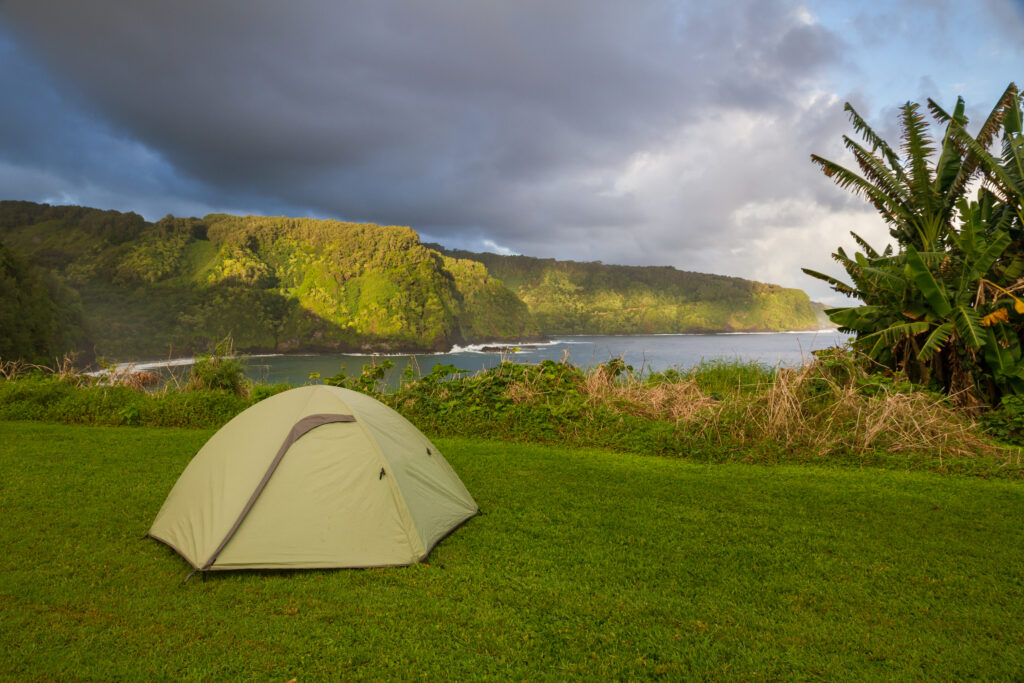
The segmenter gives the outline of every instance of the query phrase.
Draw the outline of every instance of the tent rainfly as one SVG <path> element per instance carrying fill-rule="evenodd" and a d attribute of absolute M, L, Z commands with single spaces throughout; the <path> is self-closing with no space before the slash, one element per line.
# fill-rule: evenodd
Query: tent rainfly
<path fill-rule="evenodd" d="M 180 553 L 197 571 L 245 569 L 328 568 L 410 565 L 423 560 L 438 542 L 479 511 L 475 501 L 437 448 L 404 417 L 371 397 L 341 388 L 317 385 L 288 390 L 257 403 L 226 424 L 195 455 L 171 491 L 147 534 Z"/>

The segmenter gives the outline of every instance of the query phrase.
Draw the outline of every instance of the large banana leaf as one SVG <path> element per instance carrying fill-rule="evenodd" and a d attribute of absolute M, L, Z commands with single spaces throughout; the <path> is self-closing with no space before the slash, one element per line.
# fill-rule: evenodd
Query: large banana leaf
<path fill-rule="evenodd" d="M 927 339 L 918 355 L 918 360 L 925 361 L 941 349 L 952 333 L 953 327 L 953 322 L 946 322 L 934 329 Z"/>
<path fill-rule="evenodd" d="M 930 328 L 930 323 L 923 321 L 917 321 L 908 323 L 896 323 L 880 331 L 861 337 L 858 341 L 868 342 L 877 338 L 887 345 L 891 346 L 901 339 L 919 334 L 926 331 Z"/>
<path fill-rule="evenodd" d="M 981 320 L 978 312 L 974 309 L 964 305 L 958 305 L 952 312 L 952 317 L 958 336 L 971 347 L 975 349 L 981 348 L 984 342 L 984 329 L 981 324 Z"/>
<path fill-rule="evenodd" d="M 906 253 L 907 264 L 906 268 L 909 275 L 914 279 L 926 300 L 940 317 L 945 317 L 950 313 L 952 307 L 945 293 L 930 271 L 925 265 L 916 249 L 912 246 L 908 245 Z"/>
<path fill-rule="evenodd" d="M 901 295 L 907 283 L 906 279 L 902 277 L 893 268 L 866 266 L 860 268 L 860 276 L 865 282 L 869 282 L 873 288 L 884 289 L 892 293 Z"/>
<path fill-rule="evenodd" d="M 965 261 L 958 290 L 958 295 L 974 289 L 979 279 L 989 276 L 989 271 L 1010 244 L 1012 239 L 1006 232 L 998 231 L 990 236 L 984 248 L 975 259 Z"/>
<path fill-rule="evenodd" d="M 1005 282 L 1012 282 L 1018 279 L 1024 272 L 1024 256 L 1020 255 L 1016 255 L 1010 263 L 1003 269 L 1001 275 Z"/>
<path fill-rule="evenodd" d="M 878 318 L 888 312 L 886 308 L 879 306 L 866 305 L 855 307 L 828 309 L 825 312 L 831 320 L 842 328 L 860 331 L 864 331 L 876 327 Z"/>
<path fill-rule="evenodd" d="M 1024 393 L 1024 364 L 1021 360 L 1021 349 L 1016 334 L 1008 334 L 1005 327 L 1001 326 L 998 331 L 992 328 L 986 328 L 985 335 L 984 357 L 996 380 L 1001 384 L 1009 386 L 1013 392 L 1019 394 Z"/>
<path fill-rule="evenodd" d="M 977 242 L 980 229 L 980 207 L 975 203 L 969 202 L 965 199 L 961 199 L 958 203 L 958 208 L 962 220 L 959 230 L 951 230 L 949 236 L 951 240 L 960 252 L 968 259 L 972 259 L 976 256 L 978 249 Z"/>

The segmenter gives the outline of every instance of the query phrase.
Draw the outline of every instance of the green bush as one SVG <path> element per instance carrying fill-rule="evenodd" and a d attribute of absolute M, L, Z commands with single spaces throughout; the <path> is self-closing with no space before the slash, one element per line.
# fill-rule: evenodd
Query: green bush
<path fill-rule="evenodd" d="M 983 415 L 980 420 L 983 426 L 996 438 L 1002 442 L 1019 446 L 1024 446 L 1024 397 L 1018 396 L 1004 396 L 998 408 Z"/>
<path fill-rule="evenodd" d="M 0 381 L 0 420 L 33 420 L 51 422 L 116 426 L 151 426 L 205 428 L 220 426 L 250 405 L 246 399 L 226 392 L 202 390 L 184 392 L 168 391 L 150 394 L 125 386 L 84 383 L 80 386 L 53 378 L 36 376 Z"/>
<path fill-rule="evenodd" d="M 288 384 L 281 383 L 275 384 L 256 384 L 250 389 L 249 396 L 249 402 L 253 404 L 294 387 Z"/>
<path fill-rule="evenodd" d="M 247 396 L 249 389 L 245 376 L 245 364 L 237 358 L 232 356 L 232 349 L 230 340 L 226 340 L 217 345 L 213 353 L 200 356 L 193 366 L 186 388 L 193 391 L 198 390 L 224 391 L 239 396 Z"/>

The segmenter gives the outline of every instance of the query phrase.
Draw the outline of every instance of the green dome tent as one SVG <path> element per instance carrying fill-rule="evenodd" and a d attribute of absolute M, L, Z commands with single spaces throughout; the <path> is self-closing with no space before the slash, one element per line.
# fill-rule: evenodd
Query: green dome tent
<path fill-rule="evenodd" d="M 196 454 L 171 491 L 147 534 L 179 552 L 197 570 L 371 567 L 414 564 L 425 559 L 435 544 L 479 511 L 475 501 L 440 452 L 412 424 L 389 407 L 364 394 L 331 386 L 307 386 L 283 392 L 253 405 L 225 425 Z"/>

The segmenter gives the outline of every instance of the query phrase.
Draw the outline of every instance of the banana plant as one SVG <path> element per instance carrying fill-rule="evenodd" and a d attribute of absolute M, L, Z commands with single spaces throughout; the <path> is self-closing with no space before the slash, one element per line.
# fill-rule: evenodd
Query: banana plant
<path fill-rule="evenodd" d="M 862 170 L 862 176 L 813 154 L 812 159 L 834 181 L 869 199 L 889 225 L 898 249 L 879 252 L 854 234 L 861 251 L 849 256 L 840 248 L 832 255 L 848 273 L 851 284 L 806 268 L 803 272 L 829 283 L 836 292 L 861 300 L 862 305 L 829 309 L 827 315 L 844 330 L 856 334 L 855 345 L 883 366 L 903 370 L 916 381 L 937 383 L 948 391 L 966 391 L 991 402 L 1006 393 L 1024 393 L 1024 354 L 1021 347 L 1024 313 L 1024 227 L 1024 143 L 1019 93 L 1011 83 L 976 135 L 969 135 L 962 98 L 950 115 L 931 100 L 927 103 L 934 117 L 946 126 L 937 161 L 931 162 L 936 151 L 915 105 L 909 102 L 901 111 L 903 133 L 902 158 L 847 105 L 854 127 L 871 149 L 843 137 Z M 971 181 L 979 177 L 984 181 L 975 202 L 964 197 Z M 988 151 L 1001 129 L 1003 137 L 1000 157 Z"/>
<path fill-rule="evenodd" d="M 964 196 L 969 182 L 978 170 L 979 158 L 965 150 L 969 144 L 976 149 L 988 149 L 999 130 L 1010 103 L 1017 101 L 1016 85 L 1010 84 L 974 138 L 966 134 L 965 101 L 960 97 L 951 115 L 929 98 L 928 107 L 937 121 L 946 125 L 937 163 L 931 163 L 936 147 L 918 103 L 908 102 L 900 108 L 900 118 L 902 142 L 899 154 L 874 131 L 848 102 L 845 107 L 855 130 L 863 138 L 864 146 L 844 134 L 844 145 L 852 154 L 861 170 L 859 174 L 837 163 L 812 153 L 811 158 L 836 184 L 869 200 L 890 227 L 890 234 L 903 246 L 911 245 L 922 251 L 942 250 L 949 230 L 956 216 L 956 205 Z"/>

